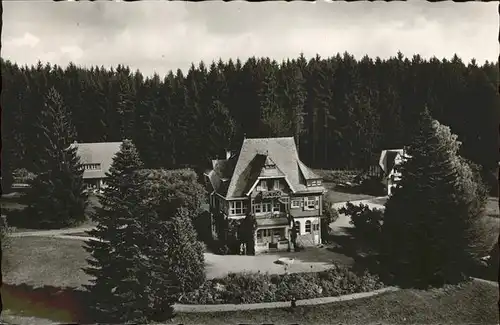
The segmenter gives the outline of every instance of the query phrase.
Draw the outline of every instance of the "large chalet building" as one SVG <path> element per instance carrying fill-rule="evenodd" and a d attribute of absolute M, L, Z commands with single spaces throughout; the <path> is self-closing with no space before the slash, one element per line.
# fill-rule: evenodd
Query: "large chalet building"
<path fill-rule="evenodd" d="M 206 172 L 205 176 L 210 190 L 210 208 L 213 218 L 236 219 L 245 218 L 247 213 L 251 213 L 255 216 L 257 227 L 254 235 L 256 253 L 273 250 L 285 250 L 290 247 L 291 229 L 295 226 L 297 237 L 296 242 L 303 246 L 313 246 L 321 244 L 321 222 L 324 188 L 320 177 L 300 161 L 297 150 L 296 144 L 293 137 L 284 137 L 280 138 L 246 138 L 238 154 L 226 153 L 226 159 L 212 160 L 212 170 Z M 213 228 L 218 223 L 213 222 Z"/>
<path fill-rule="evenodd" d="M 115 156 L 120 150 L 121 142 L 111 142 L 89 143 L 82 143 L 74 142 L 71 147 L 77 147 L 77 156 L 79 157 L 84 169 L 83 175 L 83 179 L 88 189 L 93 189 L 97 190 L 106 187 L 106 174 L 109 170 Z"/>

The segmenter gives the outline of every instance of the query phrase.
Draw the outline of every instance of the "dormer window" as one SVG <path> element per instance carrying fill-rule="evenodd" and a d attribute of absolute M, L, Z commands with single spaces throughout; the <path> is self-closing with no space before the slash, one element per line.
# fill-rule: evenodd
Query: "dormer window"
<path fill-rule="evenodd" d="M 90 164 L 84 164 L 84 169 L 87 170 L 100 170 L 101 168 L 101 164 L 99 163 L 94 163 Z"/>
<path fill-rule="evenodd" d="M 315 179 L 313 180 L 308 180 L 307 182 L 307 186 L 310 187 L 321 186 L 322 184 L 322 180 L 320 179 Z"/>

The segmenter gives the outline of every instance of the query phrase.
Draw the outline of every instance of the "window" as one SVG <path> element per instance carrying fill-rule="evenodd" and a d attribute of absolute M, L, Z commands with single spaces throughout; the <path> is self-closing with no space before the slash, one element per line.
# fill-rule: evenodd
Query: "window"
<path fill-rule="evenodd" d="M 99 163 L 94 163 L 90 164 L 84 164 L 84 169 L 87 170 L 100 170 L 101 168 L 101 164 Z"/>
<path fill-rule="evenodd" d="M 254 207 L 254 213 L 261 213 L 262 209 L 261 208 L 261 204 L 259 203 L 255 204 L 254 203 L 253 209 Z"/>
<path fill-rule="evenodd" d="M 280 203 L 278 201 L 274 201 L 273 204 L 273 212 L 280 212 Z"/>
<path fill-rule="evenodd" d="M 301 202 L 301 200 L 299 199 L 295 199 L 291 201 L 291 208 L 300 208 Z"/>
<path fill-rule="evenodd" d="M 319 227 L 320 225 L 318 221 L 317 220 L 315 221 L 314 222 L 312 226 L 313 231 L 319 231 Z"/>
<path fill-rule="evenodd" d="M 231 201 L 230 204 L 230 215 L 238 215 L 245 214 L 247 206 L 246 205 L 243 201 Z"/>
<path fill-rule="evenodd" d="M 259 191 L 266 191 L 268 189 L 267 180 L 261 180 L 259 185 L 258 188 Z"/>
<path fill-rule="evenodd" d="M 295 226 L 298 236 L 299 234 L 300 236 L 301 232 L 300 222 L 298 221 L 295 222 Z"/>
<path fill-rule="evenodd" d="M 313 180 L 308 182 L 308 186 L 312 187 L 313 186 L 321 186 L 322 181 L 320 180 Z"/>
<path fill-rule="evenodd" d="M 274 180 L 274 185 L 273 189 L 275 190 L 279 190 L 280 188 L 280 181 L 278 180 Z"/>
<path fill-rule="evenodd" d="M 307 197 L 306 200 L 305 205 L 305 209 L 308 210 L 313 210 L 317 209 L 317 204 L 316 197 Z"/>
<path fill-rule="evenodd" d="M 311 221 L 309 220 L 308 219 L 305 223 L 305 233 L 310 234 L 311 232 Z"/>
<path fill-rule="evenodd" d="M 262 212 L 271 212 L 271 203 L 262 203 Z"/>

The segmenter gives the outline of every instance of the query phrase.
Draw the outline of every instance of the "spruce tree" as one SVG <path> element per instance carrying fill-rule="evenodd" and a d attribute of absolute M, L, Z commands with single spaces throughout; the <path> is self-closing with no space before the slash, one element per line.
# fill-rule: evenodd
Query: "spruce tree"
<path fill-rule="evenodd" d="M 39 155 L 34 163 L 36 177 L 30 181 L 30 188 L 23 199 L 28 205 L 26 212 L 29 217 L 30 226 L 45 228 L 60 228 L 75 225 L 85 220 L 85 210 L 87 203 L 87 196 L 83 179 L 83 167 L 76 152 L 76 147 L 70 145 L 75 138 L 75 131 L 61 97 L 55 89 L 51 87 L 45 99 L 45 108 L 42 112 L 41 117 L 37 126 Z"/>
<path fill-rule="evenodd" d="M 92 300 L 92 307 L 97 317 L 105 321 L 141 320 L 141 314 L 135 314 L 139 310 L 139 306 L 147 300 L 143 295 L 144 291 L 141 282 L 144 275 L 141 262 L 136 259 L 140 256 L 139 240 L 141 227 L 139 221 L 145 209 L 140 204 L 140 186 L 134 173 L 143 166 L 135 147 L 131 141 L 125 140 L 115 157 L 107 177 L 107 186 L 100 198 L 101 207 L 97 208 L 92 216 L 92 220 L 97 223 L 96 228 L 87 233 L 96 240 L 86 241 L 85 250 L 92 256 L 87 261 L 89 265 L 84 271 L 93 278 L 91 285 L 87 287 Z"/>
<path fill-rule="evenodd" d="M 489 236 L 484 227 L 483 218 L 485 203 L 485 194 L 478 183 L 473 171 L 467 162 L 457 154 L 460 144 L 449 128 L 432 119 L 426 109 L 420 116 L 419 127 L 407 152 L 410 157 L 401 167 L 402 179 L 386 204 L 383 227 L 384 244 L 382 253 L 387 269 L 399 284 L 415 286 L 440 285 L 447 283 L 457 283 L 465 277 L 478 258 L 482 256 L 491 244 Z"/>

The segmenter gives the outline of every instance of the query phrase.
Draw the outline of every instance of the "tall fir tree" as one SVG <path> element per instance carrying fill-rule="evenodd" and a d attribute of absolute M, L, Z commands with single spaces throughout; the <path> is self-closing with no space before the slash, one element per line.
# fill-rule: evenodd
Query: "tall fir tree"
<path fill-rule="evenodd" d="M 106 322 L 127 321 L 145 321 L 148 317 L 147 313 L 148 299 L 145 289 L 149 283 L 146 263 L 142 258 L 141 244 L 144 240 L 142 218 L 149 217 L 149 210 L 144 208 L 141 198 L 141 185 L 134 173 L 143 165 L 133 143 L 129 140 L 125 140 L 115 157 L 107 175 L 107 186 L 100 198 L 101 207 L 96 208 L 92 216 L 92 220 L 97 223 L 97 227 L 87 233 L 96 240 L 89 240 L 84 247 L 91 257 L 87 261 L 89 266 L 83 270 L 92 277 L 91 285 L 86 286 L 91 298 L 91 307 L 95 317 L 100 321 Z"/>
<path fill-rule="evenodd" d="M 83 167 L 77 154 L 77 148 L 70 143 L 75 139 L 75 131 L 71 122 L 71 118 L 59 94 L 54 88 L 50 88 L 46 96 L 44 109 L 36 127 L 38 135 L 37 143 L 41 149 L 38 157 L 34 164 L 34 170 L 36 177 L 30 181 L 30 187 L 24 198 L 28 206 L 26 212 L 34 227 L 51 228 L 65 227 L 78 224 L 85 220 L 85 211 L 87 204 L 87 196 L 83 179 Z"/>
<path fill-rule="evenodd" d="M 420 128 L 408 149 L 409 158 L 401 165 L 402 179 L 386 204 L 383 227 L 383 256 L 385 265 L 396 281 L 401 284 L 422 287 L 429 285 L 442 285 L 446 283 L 456 283 L 464 279 L 477 259 L 490 247 L 492 239 L 484 229 L 483 218 L 486 196 L 468 163 L 457 154 L 460 144 L 449 128 L 432 119 L 426 108 L 419 118 Z"/>

